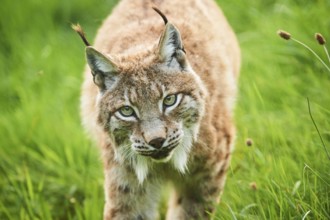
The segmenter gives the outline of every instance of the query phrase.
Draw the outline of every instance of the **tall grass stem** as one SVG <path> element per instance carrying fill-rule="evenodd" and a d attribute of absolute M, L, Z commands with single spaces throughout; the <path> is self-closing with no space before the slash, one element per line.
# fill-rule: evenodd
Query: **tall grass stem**
<path fill-rule="evenodd" d="M 322 137 L 316 124 L 314 119 L 313 118 L 311 111 L 310 104 L 308 97 L 307 96 L 307 100 L 309 112 L 310 117 L 316 129 L 321 141 L 326 153 L 329 160 L 330 160 L 330 156 L 328 151 L 326 147 Z"/>
<path fill-rule="evenodd" d="M 329 62 L 330 64 L 330 58 L 329 53 L 325 45 L 323 45 L 323 47 L 327 56 Z"/>
<path fill-rule="evenodd" d="M 311 211 L 312 210 L 310 210 L 306 212 L 302 219 L 303 220 L 305 220 L 308 215 Z"/>
<path fill-rule="evenodd" d="M 324 61 L 313 51 L 310 47 L 298 40 L 294 38 L 291 38 L 292 40 L 301 45 L 307 49 L 314 54 L 317 58 L 326 68 L 330 73 L 330 69 L 328 65 L 326 65 Z"/>

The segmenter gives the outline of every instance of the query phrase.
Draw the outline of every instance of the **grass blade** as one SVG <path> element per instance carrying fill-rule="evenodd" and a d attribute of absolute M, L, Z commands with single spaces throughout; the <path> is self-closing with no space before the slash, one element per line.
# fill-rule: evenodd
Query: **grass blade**
<path fill-rule="evenodd" d="M 313 118 L 311 111 L 310 104 L 308 97 L 307 96 L 307 100 L 309 112 L 310 117 L 316 129 L 321 141 L 326 153 L 329 160 L 330 160 L 330 156 L 328 151 L 326 147 L 322 137 L 316 124 L 314 119 Z"/>

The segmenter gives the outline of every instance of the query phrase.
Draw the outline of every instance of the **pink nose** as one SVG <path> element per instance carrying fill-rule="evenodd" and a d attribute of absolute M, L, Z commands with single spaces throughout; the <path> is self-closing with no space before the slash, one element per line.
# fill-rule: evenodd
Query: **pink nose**
<path fill-rule="evenodd" d="M 155 138 L 151 140 L 148 144 L 155 148 L 160 149 L 165 141 L 167 139 L 161 138 Z"/>

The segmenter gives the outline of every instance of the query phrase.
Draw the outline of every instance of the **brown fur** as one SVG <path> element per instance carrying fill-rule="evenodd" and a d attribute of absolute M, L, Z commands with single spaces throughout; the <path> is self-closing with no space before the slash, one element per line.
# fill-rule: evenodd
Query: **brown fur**
<path fill-rule="evenodd" d="M 236 38 L 222 13 L 212 0 L 165 0 L 161 1 L 129 0 L 122 0 L 104 22 L 97 35 L 93 48 L 87 48 L 87 59 L 91 68 L 87 67 L 82 92 L 82 116 L 85 127 L 101 148 L 104 164 L 106 200 L 103 219 L 157 219 L 157 203 L 161 186 L 168 180 L 174 183 L 174 192 L 169 204 L 167 219 L 208 219 L 220 197 L 225 182 L 226 172 L 229 165 L 235 134 L 232 116 L 240 65 L 240 53 Z M 125 160 L 131 152 L 131 145 L 142 149 L 149 146 L 156 136 L 159 140 L 165 139 L 169 150 L 172 145 L 175 151 L 180 148 L 182 143 L 190 143 L 184 136 L 191 131 L 193 135 L 196 128 L 199 136 L 192 141 L 191 150 L 187 151 L 188 155 L 187 170 L 171 161 L 155 162 L 147 156 L 141 156 L 143 161 L 147 164 L 149 172 L 140 174 L 133 165 L 137 161 L 136 156 L 132 157 L 134 162 Z M 164 87 L 166 94 L 182 94 L 178 98 L 182 97 L 179 104 L 167 114 L 159 112 L 158 103 L 165 96 Z M 175 29 L 180 32 L 183 46 L 179 40 L 173 57 L 168 57 L 164 49 L 168 42 L 166 38 L 168 33 L 176 33 Z M 134 122 L 122 120 L 117 111 L 128 102 L 136 107 L 139 114 Z M 165 28 L 159 15 L 150 7 L 151 3 L 156 5 L 169 21 Z M 98 61 L 102 63 L 109 73 L 104 73 L 97 69 Z M 112 84 L 112 76 L 117 82 Z M 161 152 L 163 148 L 153 151 Z M 153 155 L 158 158 L 158 152 Z M 95 61 L 95 57 L 101 60 Z"/>

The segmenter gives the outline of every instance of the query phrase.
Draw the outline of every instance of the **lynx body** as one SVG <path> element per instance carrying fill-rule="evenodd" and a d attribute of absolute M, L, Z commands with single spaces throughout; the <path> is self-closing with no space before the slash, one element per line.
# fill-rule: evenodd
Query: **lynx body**
<path fill-rule="evenodd" d="M 173 189 L 168 208 L 167 219 L 208 219 L 218 201 L 224 186 L 226 173 L 230 160 L 235 133 L 232 117 L 240 62 L 240 52 L 236 38 L 218 6 L 212 0 L 157 0 L 151 2 L 165 14 L 169 21 L 164 25 L 161 18 L 150 6 L 150 2 L 143 0 L 121 0 L 99 30 L 93 47 L 86 47 L 87 66 L 82 91 L 81 104 L 82 118 L 86 129 L 100 147 L 104 166 L 106 203 L 104 209 L 104 219 L 158 219 L 157 204 L 161 190 L 168 182 L 172 183 Z"/>

